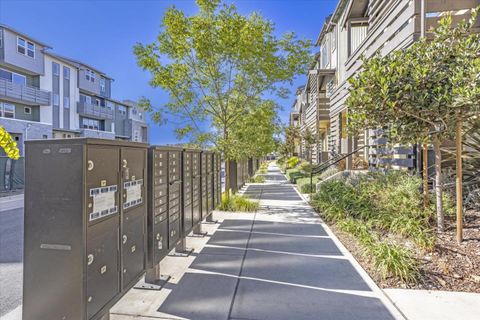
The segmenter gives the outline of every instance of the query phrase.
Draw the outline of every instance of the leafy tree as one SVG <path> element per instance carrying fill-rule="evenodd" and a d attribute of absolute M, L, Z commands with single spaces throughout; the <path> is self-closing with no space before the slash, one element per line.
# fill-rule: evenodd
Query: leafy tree
<path fill-rule="evenodd" d="M 478 53 L 480 52 L 480 36 L 471 31 L 477 16 L 477 10 L 473 10 L 471 20 L 452 26 L 452 16 L 446 16 L 439 22 L 439 26 L 435 29 L 431 40 L 422 39 L 406 49 L 393 52 L 384 57 L 379 55 L 363 61 L 363 70 L 358 77 L 351 79 L 350 96 L 347 101 L 349 112 L 349 125 L 353 130 L 384 127 L 388 125 L 391 142 L 396 143 L 432 143 L 435 153 L 437 223 L 439 232 L 444 230 L 442 195 L 442 156 L 440 147 L 444 141 L 454 138 L 458 124 L 478 112 L 478 100 L 480 96 L 480 62 Z"/>
<path fill-rule="evenodd" d="M 172 113 L 185 123 L 177 129 L 177 135 L 203 145 L 212 145 L 224 155 L 225 160 L 236 160 L 247 156 L 258 155 L 269 149 L 275 137 L 266 135 L 272 131 L 274 119 L 271 115 L 273 103 L 265 97 L 276 95 L 284 98 L 288 92 L 283 85 L 290 83 L 294 76 L 304 71 L 310 60 L 309 50 L 311 45 L 310 41 L 300 40 L 292 33 L 287 33 L 280 38 L 274 35 L 274 25 L 256 12 L 246 16 L 240 14 L 234 5 L 222 3 L 218 0 L 196 0 L 200 11 L 191 17 L 172 6 L 164 14 L 160 32 L 155 42 L 148 44 L 137 44 L 134 49 L 139 66 L 152 74 L 150 85 L 168 91 L 170 99 L 164 107 L 153 107 L 148 100 L 144 99 L 141 105 L 151 113 L 154 122 L 163 123 L 166 113 Z M 255 148 L 245 148 L 247 143 L 244 138 L 250 139 Z M 254 134 L 254 127 L 264 130 L 261 135 Z M 246 131 L 251 132 L 248 137 Z"/>
<path fill-rule="evenodd" d="M 19 150 L 17 147 L 16 143 L 12 138 L 8 132 L 1 126 L 0 127 L 0 147 L 4 150 L 8 157 L 15 160 L 19 159 L 20 155 Z"/>
<path fill-rule="evenodd" d="M 288 157 L 293 156 L 295 152 L 295 148 L 296 146 L 300 141 L 301 137 L 300 130 L 298 126 L 289 126 L 285 128 L 285 140 L 284 144 L 285 156 Z"/>
<path fill-rule="evenodd" d="M 317 138 L 308 127 L 302 132 L 301 136 L 308 154 L 308 158 L 311 163 L 312 160 L 312 152 L 313 146 L 317 143 L 318 139 Z"/>

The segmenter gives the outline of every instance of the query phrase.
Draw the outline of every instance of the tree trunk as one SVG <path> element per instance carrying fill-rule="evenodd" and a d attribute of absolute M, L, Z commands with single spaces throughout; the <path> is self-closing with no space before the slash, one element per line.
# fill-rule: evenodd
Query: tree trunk
<path fill-rule="evenodd" d="M 425 210 L 429 205 L 429 200 L 428 179 L 428 146 L 425 142 L 422 149 L 423 157 L 423 187 L 424 205 Z"/>
<path fill-rule="evenodd" d="M 456 125 L 456 209 L 457 241 L 460 244 L 463 240 L 463 201 L 462 170 L 462 119 L 458 119 Z"/>
<path fill-rule="evenodd" d="M 224 151 L 225 171 L 225 197 L 228 199 L 230 195 L 230 175 L 229 160 L 231 160 L 227 158 L 227 154 L 225 149 Z M 224 125 L 223 132 L 223 136 L 224 142 L 227 141 L 228 136 L 228 132 L 226 127 Z"/>
<path fill-rule="evenodd" d="M 436 172 L 435 181 L 436 204 L 437 220 L 437 226 L 438 232 L 444 232 L 444 225 L 443 202 L 443 190 L 442 171 L 441 173 L 442 166 L 441 143 L 437 135 L 433 135 L 433 144 L 435 155 L 435 174 Z"/>

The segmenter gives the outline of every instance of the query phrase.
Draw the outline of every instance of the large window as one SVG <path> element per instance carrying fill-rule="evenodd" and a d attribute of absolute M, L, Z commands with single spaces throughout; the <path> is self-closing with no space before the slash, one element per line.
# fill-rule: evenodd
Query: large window
<path fill-rule="evenodd" d="M 59 106 L 59 95 L 56 93 L 54 93 L 53 96 L 53 105 L 55 106 Z"/>
<path fill-rule="evenodd" d="M 100 78 L 99 82 L 100 84 L 100 90 L 103 92 L 105 92 L 106 86 L 105 80 L 104 78 Z"/>
<path fill-rule="evenodd" d="M 52 70 L 53 75 L 58 76 L 60 75 L 60 65 L 57 63 L 53 62 L 52 65 L 53 72 Z"/>
<path fill-rule="evenodd" d="M 85 77 L 87 81 L 89 81 L 93 83 L 95 82 L 95 78 L 96 76 L 95 72 L 92 71 L 88 69 L 86 69 Z"/>
<path fill-rule="evenodd" d="M 124 106 L 119 105 L 118 108 L 118 112 L 123 115 L 126 115 L 127 113 L 127 108 Z"/>
<path fill-rule="evenodd" d="M 0 117 L 9 118 L 15 118 L 15 105 L 8 103 L 0 103 Z"/>
<path fill-rule="evenodd" d="M 0 78 L 20 85 L 26 85 L 26 76 L 9 71 L 4 69 L 0 69 Z"/>
<path fill-rule="evenodd" d="M 26 84 L 26 77 L 22 75 L 14 73 L 12 73 L 12 82 L 17 84 L 25 86 Z"/>
<path fill-rule="evenodd" d="M 70 101 L 69 97 L 64 97 L 63 100 L 63 104 L 64 108 L 70 108 Z"/>
<path fill-rule="evenodd" d="M 94 130 L 104 130 L 103 127 L 103 121 L 98 120 L 89 118 L 82 117 L 80 120 L 80 127 L 82 128 Z"/>
<path fill-rule="evenodd" d="M 70 68 L 64 66 L 63 69 L 63 75 L 64 79 L 70 79 Z"/>
<path fill-rule="evenodd" d="M 17 52 L 24 55 L 28 56 L 32 58 L 35 58 L 35 44 L 20 37 L 17 37 Z"/>

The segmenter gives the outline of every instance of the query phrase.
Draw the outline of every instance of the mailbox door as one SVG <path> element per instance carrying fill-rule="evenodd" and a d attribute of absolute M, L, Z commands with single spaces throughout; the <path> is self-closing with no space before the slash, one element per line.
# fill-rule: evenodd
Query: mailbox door
<path fill-rule="evenodd" d="M 122 202 L 121 233 L 121 251 L 122 289 L 128 288 L 141 274 L 145 269 L 146 225 L 146 200 L 145 196 L 146 186 L 145 168 L 146 158 L 146 150 L 141 148 L 133 148 L 125 147 L 121 149 L 121 159 L 120 163 L 121 169 Z"/>
<path fill-rule="evenodd" d="M 193 187 L 192 208 L 192 219 L 193 219 L 192 223 L 193 225 L 197 225 L 201 220 L 201 181 L 200 177 L 196 177 L 193 181 Z"/>
<path fill-rule="evenodd" d="M 168 220 L 162 220 L 162 216 L 158 216 L 154 218 L 153 235 L 153 245 L 154 265 L 158 264 L 168 253 Z"/>
<path fill-rule="evenodd" d="M 119 165 L 118 161 L 120 154 L 119 149 L 115 147 L 99 146 L 88 146 L 87 151 L 86 189 L 86 209 L 88 226 L 101 222 L 118 215 L 120 211 L 119 196 L 120 189 L 119 182 Z"/>
<path fill-rule="evenodd" d="M 183 217 L 183 236 L 186 237 L 191 230 L 193 226 L 193 219 L 192 204 L 188 204 L 184 206 Z"/>
<path fill-rule="evenodd" d="M 94 315 L 113 298 L 119 291 L 119 282 L 118 249 L 119 238 L 118 219 L 113 218 L 91 226 L 87 230 L 86 269 L 87 271 L 86 297 L 87 305 L 87 319 L 89 319 Z"/>
<path fill-rule="evenodd" d="M 180 237 L 180 219 L 178 219 L 174 221 L 169 220 L 169 249 L 173 249 L 176 245 Z"/>
<path fill-rule="evenodd" d="M 123 218 L 123 231 L 121 249 L 122 247 L 122 288 L 125 289 L 129 287 L 133 281 L 135 281 L 145 269 L 144 260 L 144 250 L 145 252 L 144 243 L 145 239 L 144 238 L 145 233 L 144 228 L 144 216 L 141 214 L 137 214 L 133 215 L 128 215 Z"/>

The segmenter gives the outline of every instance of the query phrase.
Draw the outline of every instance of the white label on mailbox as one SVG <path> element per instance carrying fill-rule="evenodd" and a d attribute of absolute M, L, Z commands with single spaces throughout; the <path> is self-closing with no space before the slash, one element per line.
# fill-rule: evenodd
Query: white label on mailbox
<path fill-rule="evenodd" d="M 98 194 L 93 197 L 93 212 L 101 212 L 105 210 L 109 210 L 111 208 L 115 206 L 115 192 L 108 191 L 110 192 L 107 192 Z"/>
<path fill-rule="evenodd" d="M 141 184 L 137 184 L 127 189 L 127 202 L 132 202 L 136 200 L 141 198 Z"/>
<path fill-rule="evenodd" d="M 115 194 L 117 191 L 117 185 L 113 185 L 111 186 L 105 186 L 103 187 L 90 189 L 90 195 L 93 199 L 93 205 L 92 212 L 89 216 L 89 222 L 118 212 L 118 208 L 115 203 Z"/>

